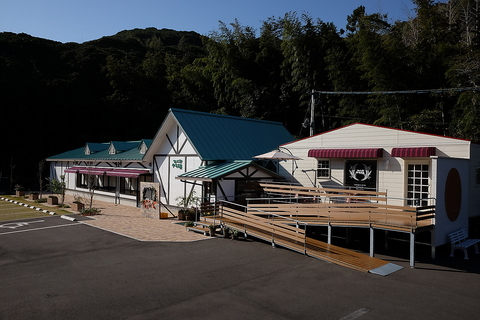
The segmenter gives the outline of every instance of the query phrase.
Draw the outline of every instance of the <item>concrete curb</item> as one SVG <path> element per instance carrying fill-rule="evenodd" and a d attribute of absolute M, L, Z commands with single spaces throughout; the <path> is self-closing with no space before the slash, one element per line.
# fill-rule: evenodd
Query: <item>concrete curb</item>
<path fill-rule="evenodd" d="M 77 220 L 73 217 L 65 216 L 66 215 L 62 215 L 59 217 L 70 221 L 75 221 Z"/>
<path fill-rule="evenodd" d="M 0 197 L 0 199 L 5 201 L 13 203 L 19 205 L 36 210 L 37 211 L 41 211 L 44 213 L 50 214 L 51 215 L 56 215 L 56 213 L 51 211 L 42 209 L 40 208 L 16 201 L 2 197 Z"/>

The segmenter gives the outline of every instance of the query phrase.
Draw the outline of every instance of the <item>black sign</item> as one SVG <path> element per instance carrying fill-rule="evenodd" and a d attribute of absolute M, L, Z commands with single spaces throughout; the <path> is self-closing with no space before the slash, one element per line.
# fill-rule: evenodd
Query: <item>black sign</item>
<path fill-rule="evenodd" d="M 360 188 L 376 189 L 377 173 L 377 160 L 347 160 L 345 163 L 345 175 L 344 180 L 345 186 L 353 186 L 362 189 Z"/>

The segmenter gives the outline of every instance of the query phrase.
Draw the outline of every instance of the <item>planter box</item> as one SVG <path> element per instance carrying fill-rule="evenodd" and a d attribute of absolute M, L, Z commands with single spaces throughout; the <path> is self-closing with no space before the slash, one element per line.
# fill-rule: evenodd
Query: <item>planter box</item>
<path fill-rule="evenodd" d="M 183 210 L 179 210 L 178 213 L 178 220 L 186 220 L 186 215 L 184 211 Z"/>
<path fill-rule="evenodd" d="M 37 193 L 32 193 L 29 195 L 29 199 L 32 200 L 38 200 L 39 198 L 39 194 Z"/>
<path fill-rule="evenodd" d="M 16 191 L 16 197 L 21 197 L 25 196 L 25 191 Z"/>
<path fill-rule="evenodd" d="M 82 203 L 72 203 L 72 209 L 75 211 L 79 212 L 84 208 L 84 204 Z"/>
<path fill-rule="evenodd" d="M 58 197 L 54 196 L 49 196 L 47 199 L 47 203 L 50 205 L 58 205 Z"/>

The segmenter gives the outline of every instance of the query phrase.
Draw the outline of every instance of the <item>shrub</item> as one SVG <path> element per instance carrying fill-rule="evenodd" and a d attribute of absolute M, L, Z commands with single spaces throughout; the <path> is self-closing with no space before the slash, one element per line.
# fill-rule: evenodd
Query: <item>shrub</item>
<path fill-rule="evenodd" d="M 93 207 L 91 208 L 85 208 L 80 211 L 81 216 L 82 215 L 89 216 L 96 215 L 101 213 L 101 210 L 97 208 L 93 208 Z"/>

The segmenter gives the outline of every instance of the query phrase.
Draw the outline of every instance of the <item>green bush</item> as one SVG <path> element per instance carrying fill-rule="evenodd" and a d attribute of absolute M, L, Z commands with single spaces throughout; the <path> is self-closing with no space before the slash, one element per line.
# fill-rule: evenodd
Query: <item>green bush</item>
<path fill-rule="evenodd" d="M 93 208 L 94 207 L 90 208 L 85 208 L 80 211 L 81 216 L 82 215 L 89 216 L 93 215 L 97 215 L 101 213 L 101 210 L 97 208 Z"/>

